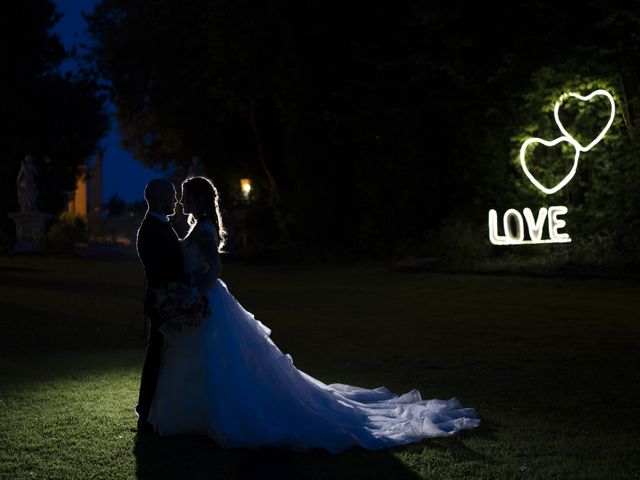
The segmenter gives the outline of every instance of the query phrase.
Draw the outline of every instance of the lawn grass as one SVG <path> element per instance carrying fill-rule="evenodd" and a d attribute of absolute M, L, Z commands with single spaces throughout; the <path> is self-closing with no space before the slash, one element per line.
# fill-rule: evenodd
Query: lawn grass
<path fill-rule="evenodd" d="M 379 265 L 226 266 L 223 277 L 238 300 L 274 331 L 271 336 L 283 351 L 291 354 L 297 367 L 327 383 L 339 382 L 371 387 L 384 385 L 399 393 L 418 387 L 424 398 L 459 398 L 465 406 L 475 406 L 483 422 L 479 428 L 452 438 L 427 440 L 415 445 L 374 453 L 355 448 L 336 456 L 322 451 L 299 453 L 271 449 L 251 450 L 221 449 L 204 436 L 179 436 L 162 439 L 136 436 L 134 410 L 144 349 L 140 311 L 143 281 L 141 268 L 135 261 L 5 257 L 0 262 L 0 478 L 145 478 L 247 478 L 634 479 L 640 478 L 640 423 L 637 412 L 640 389 L 640 282 L 632 279 L 560 278 L 479 275 L 407 274 L 392 272 Z"/>

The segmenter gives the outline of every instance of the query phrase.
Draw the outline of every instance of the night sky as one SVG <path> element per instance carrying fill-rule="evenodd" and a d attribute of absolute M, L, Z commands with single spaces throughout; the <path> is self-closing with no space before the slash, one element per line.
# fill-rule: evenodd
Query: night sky
<path fill-rule="evenodd" d="M 152 178 L 163 176 L 162 172 L 155 171 L 144 166 L 133 158 L 129 153 L 119 146 L 120 136 L 117 131 L 117 127 L 114 112 L 115 106 L 108 104 L 112 125 L 111 131 L 107 137 L 103 139 L 102 144 L 106 148 L 103 166 L 103 201 L 106 202 L 113 194 L 117 194 L 129 203 L 137 200 L 141 200 L 144 186 Z M 59 23 L 55 26 L 54 30 L 61 38 L 67 50 L 73 46 L 87 41 L 86 24 L 81 14 L 82 11 L 91 11 L 97 0 L 55 0 L 59 11 L 63 16 Z M 68 60 L 61 67 L 62 71 L 74 70 L 76 66 L 74 61 Z"/>

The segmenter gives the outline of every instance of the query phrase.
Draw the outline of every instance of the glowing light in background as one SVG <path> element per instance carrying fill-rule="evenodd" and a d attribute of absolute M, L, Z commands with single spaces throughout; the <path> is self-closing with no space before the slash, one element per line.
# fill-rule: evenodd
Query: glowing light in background
<path fill-rule="evenodd" d="M 603 139 L 612 124 L 615 117 L 615 102 L 611 94 L 601 88 L 585 96 L 572 92 L 564 93 L 554 105 L 554 119 L 563 136 L 548 141 L 541 138 L 531 137 L 524 141 L 520 149 L 520 163 L 523 171 L 532 184 L 546 194 L 554 194 L 570 182 L 576 173 L 581 152 L 587 152 Z M 558 231 L 566 226 L 566 221 L 558 217 L 568 214 L 567 206 L 552 206 L 548 208 L 541 207 L 535 219 L 531 209 L 527 208 L 523 210 L 524 217 L 517 209 L 508 209 L 503 216 L 503 225 L 504 235 L 498 234 L 498 212 L 493 209 L 489 211 L 488 221 L 490 242 L 495 245 L 511 245 L 545 243 L 564 243 L 571 242 L 570 235 Z M 585 147 L 580 144 L 566 129 L 559 118 L 559 108 L 567 98 L 572 97 L 582 101 L 588 101 L 597 96 L 604 96 L 609 100 L 611 107 L 610 116 L 605 126 L 592 142 Z M 548 188 L 541 184 L 533 175 L 527 167 L 526 158 L 527 148 L 531 145 L 541 144 L 547 147 L 552 147 L 566 141 L 573 146 L 575 153 L 572 167 L 568 174 L 554 187 Z M 542 239 L 545 219 L 547 219 L 548 239 Z M 530 240 L 524 240 L 524 228 L 526 222 Z"/>
<path fill-rule="evenodd" d="M 534 137 L 527 139 L 522 145 L 520 151 L 520 161 L 523 171 L 529 180 L 539 189 L 546 194 L 553 194 L 565 186 L 573 177 L 576 173 L 579 161 L 580 153 L 575 143 L 571 141 L 569 137 L 562 136 L 551 141 L 547 141 L 543 139 Z M 555 186 L 551 188 L 548 188 L 542 185 L 532 174 L 529 170 L 526 163 L 526 151 L 529 145 L 538 143 L 548 147 L 554 146 L 562 142 L 566 142 L 572 145 L 575 149 L 574 162 L 570 172 Z"/>
<path fill-rule="evenodd" d="M 504 235 L 498 234 L 498 216 L 497 211 L 493 209 L 489 211 L 489 238 L 491 243 L 495 245 L 513 245 L 555 243 L 567 243 L 572 241 L 568 233 L 562 233 L 558 231 L 566 226 L 566 222 L 558 217 L 569 212 L 566 206 L 553 206 L 548 208 L 541 208 L 535 220 L 532 212 L 528 207 L 523 210 L 524 216 L 516 209 L 508 209 L 503 216 L 503 223 Z M 545 218 L 547 222 L 549 238 L 542 240 Z M 526 222 L 531 240 L 524 240 L 524 228 Z"/>
<path fill-rule="evenodd" d="M 521 166 L 525 174 L 532 183 L 545 194 L 553 194 L 565 186 L 573 177 L 577 169 L 581 152 L 586 152 L 591 149 L 602 140 L 612 124 L 615 117 L 615 102 L 611 94 L 601 88 L 586 96 L 582 96 L 574 92 L 570 92 L 563 94 L 555 104 L 554 109 L 554 116 L 556 124 L 564 136 L 562 136 L 550 141 L 535 137 L 527 139 L 522 145 L 520 151 L 520 160 Z M 606 125 L 595 139 L 585 147 L 584 147 L 566 130 L 559 117 L 559 108 L 566 98 L 571 97 L 584 101 L 588 101 L 597 96 L 604 96 L 609 100 L 611 107 L 611 111 L 609 119 Z M 527 167 L 525 158 L 527 148 L 530 144 L 539 143 L 549 147 L 554 146 L 563 141 L 571 143 L 575 149 L 574 163 L 568 175 L 553 188 L 546 188 L 533 176 Z"/>
<path fill-rule="evenodd" d="M 240 181 L 241 189 L 245 200 L 248 201 L 252 189 L 251 180 L 248 178 L 241 178 Z"/>
<path fill-rule="evenodd" d="M 586 96 L 582 96 L 574 92 L 570 92 L 561 96 L 559 100 L 555 103 L 554 112 L 555 121 L 561 132 L 572 141 L 578 150 L 582 152 L 586 152 L 588 151 L 601 141 L 613 123 L 615 116 L 615 102 L 611 94 L 602 89 L 599 89 Z M 609 119 L 606 125 L 597 137 L 588 145 L 584 147 L 565 129 L 559 117 L 559 109 L 564 100 L 568 97 L 573 97 L 583 101 L 588 101 L 596 96 L 604 96 L 609 100 L 611 107 L 611 111 Z"/>

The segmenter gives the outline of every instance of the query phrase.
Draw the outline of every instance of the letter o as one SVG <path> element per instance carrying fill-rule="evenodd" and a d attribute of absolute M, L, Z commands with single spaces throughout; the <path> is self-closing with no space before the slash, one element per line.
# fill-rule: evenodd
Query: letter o
<path fill-rule="evenodd" d="M 503 219 L 503 224 L 505 235 L 510 242 L 515 243 L 519 243 L 523 242 L 524 238 L 524 221 L 522 216 L 518 210 L 514 209 L 510 209 L 505 212 Z M 511 218 L 515 223 L 515 232 L 513 231 Z"/>

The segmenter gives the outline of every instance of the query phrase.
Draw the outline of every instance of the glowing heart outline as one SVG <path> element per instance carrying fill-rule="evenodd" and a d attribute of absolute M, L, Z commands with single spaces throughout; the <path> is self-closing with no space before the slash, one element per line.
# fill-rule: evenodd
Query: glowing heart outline
<path fill-rule="evenodd" d="M 540 190 L 546 194 L 552 194 L 563 188 L 573 177 L 577 170 L 580 154 L 579 145 L 572 137 L 562 136 L 550 141 L 535 137 L 528 138 L 522 145 L 520 151 L 520 160 L 521 166 L 525 174 L 532 183 Z M 525 157 L 527 147 L 532 143 L 538 143 L 550 148 L 564 141 L 567 142 L 573 146 L 575 150 L 574 163 L 569 173 L 553 188 L 548 188 L 542 185 L 533 175 L 529 170 L 527 166 Z"/>
<path fill-rule="evenodd" d="M 605 135 L 611 126 L 615 118 L 615 102 L 612 95 L 608 92 L 602 89 L 599 89 L 586 96 L 582 96 L 574 92 L 570 92 L 562 95 L 558 101 L 556 101 L 554 108 L 554 118 L 558 127 L 565 137 L 567 137 L 576 147 L 580 152 L 587 152 L 603 139 Z M 584 147 L 565 129 L 559 117 L 559 109 L 563 101 L 567 97 L 573 97 L 583 101 L 589 101 L 594 97 L 599 95 L 604 96 L 608 99 L 611 105 L 611 112 L 610 117 L 606 125 L 600 133 L 591 143 Z"/>

